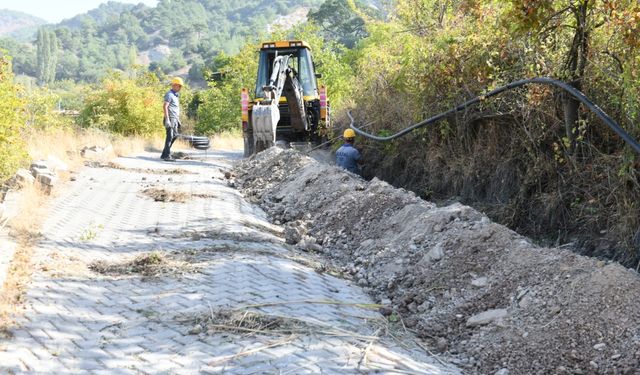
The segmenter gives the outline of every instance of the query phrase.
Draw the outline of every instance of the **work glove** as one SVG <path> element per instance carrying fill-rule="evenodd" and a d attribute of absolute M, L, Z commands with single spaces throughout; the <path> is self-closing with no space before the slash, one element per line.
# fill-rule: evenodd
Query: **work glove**
<path fill-rule="evenodd" d="M 165 117 L 164 120 L 164 126 L 165 128 L 169 128 L 171 127 L 171 123 L 169 118 L 167 117 Z"/>

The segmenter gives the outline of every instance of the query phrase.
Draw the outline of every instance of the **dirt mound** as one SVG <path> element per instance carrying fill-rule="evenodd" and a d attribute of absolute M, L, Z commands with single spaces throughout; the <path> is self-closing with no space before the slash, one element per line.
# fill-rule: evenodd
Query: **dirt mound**
<path fill-rule="evenodd" d="M 285 151 L 273 148 L 241 163 L 236 168 L 238 187 L 252 200 L 259 203 L 277 223 L 302 228 L 305 238 L 318 244 L 324 253 L 343 267 L 382 304 L 388 305 L 436 349 L 447 354 L 451 361 L 473 373 L 491 374 L 505 368 L 512 374 L 586 373 L 635 373 L 640 362 L 640 279 L 636 273 L 619 265 L 577 255 L 566 250 L 541 248 L 507 228 L 492 222 L 484 215 L 469 207 L 458 204 L 442 207 L 423 201 L 410 192 L 395 188 L 377 179 L 367 182 L 331 166 L 321 164 L 294 151 Z"/>

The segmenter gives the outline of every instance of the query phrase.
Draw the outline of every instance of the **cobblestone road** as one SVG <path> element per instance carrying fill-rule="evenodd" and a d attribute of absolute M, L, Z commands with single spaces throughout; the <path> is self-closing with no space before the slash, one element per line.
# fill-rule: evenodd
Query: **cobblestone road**
<path fill-rule="evenodd" d="M 373 302 L 358 287 L 343 279 L 315 271 L 313 258 L 302 258 L 282 243 L 281 229 L 270 224 L 260 210 L 244 201 L 237 191 L 227 186 L 223 173 L 237 154 L 216 152 L 198 160 L 183 160 L 175 164 L 159 163 L 152 154 L 116 160 L 120 168 L 85 168 L 55 199 L 43 227 L 43 238 L 35 253 L 35 271 L 26 296 L 27 312 L 21 317 L 10 341 L 0 342 L 0 373 L 109 374 L 191 374 L 208 373 L 252 374 L 361 373 L 458 374 L 457 370 L 427 355 L 408 334 L 402 333 L 402 339 L 392 332 L 376 309 L 366 305 Z M 179 259 L 171 273 L 151 276 L 130 271 L 107 275 L 92 271 L 90 265 L 99 260 L 101 265 L 120 264 L 153 251 L 169 259 Z M 159 202 L 141 193 L 150 186 L 188 193 L 186 203 Z M 220 318 L 232 310 L 245 315 L 232 323 Z M 255 318 L 258 326 L 247 326 L 245 319 Z M 177 168 L 187 173 L 169 173 L 165 170 Z"/>

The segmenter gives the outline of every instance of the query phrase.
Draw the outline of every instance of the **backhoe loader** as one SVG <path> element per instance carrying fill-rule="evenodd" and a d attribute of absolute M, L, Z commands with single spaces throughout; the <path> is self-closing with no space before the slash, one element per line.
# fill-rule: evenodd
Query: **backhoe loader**
<path fill-rule="evenodd" d="M 251 101 L 248 89 L 243 89 L 241 94 L 242 114 L 242 126 L 244 142 L 244 156 L 248 157 L 281 142 L 292 145 L 307 144 L 317 145 L 327 136 L 330 123 L 330 108 L 325 86 L 318 86 L 317 79 L 322 77 L 316 73 L 311 49 L 303 40 L 266 42 L 261 45 L 259 53 L 259 62 L 254 97 Z"/>

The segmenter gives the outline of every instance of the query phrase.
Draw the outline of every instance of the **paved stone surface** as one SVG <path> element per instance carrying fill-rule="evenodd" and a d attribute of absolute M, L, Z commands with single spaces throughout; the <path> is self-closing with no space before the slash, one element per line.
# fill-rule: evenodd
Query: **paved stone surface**
<path fill-rule="evenodd" d="M 227 186 L 223 172 L 238 154 L 215 152 L 200 160 L 184 160 L 174 164 L 160 163 L 150 154 L 116 160 L 122 168 L 85 168 L 55 201 L 43 228 L 43 240 L 35 252 L 36 271 L 27 293 L 27 310 L 10 341 L 0 343 L 0 373 L 113 374 L 309 374 L 388 373 L 421 374 L 456 374 L 460 372 L 426 355 L 409 334 L 391 334 L 383 317 L 365 304 L 373 303 L 363 291 L 348 281 L 314 271 L 312 259 L 302 259 L 284 244 L 281 228 L 271 225 L 262 211 L 244 201 L 237 191 Z M 93 272 L 88 266 L 96 261 L 124 262 L 149 251 L 162 251 L 175 256 L 184 255 L 198 269 L 176 275 L 149 277 L 133 274 L 107 276 Z M 218 309 L 241 309 L 306 323 L 304 328 L 279 332 L 268 327 L 237 333 L 207 325 L 203 330 L 198 322 L 211 317 Z M 157 202 L 141 193 L 147 187 L 160 187 L 197 195 L 183 203 Z M 188 173 L 166 174 L 161 170 L 180 168 Z"/>

